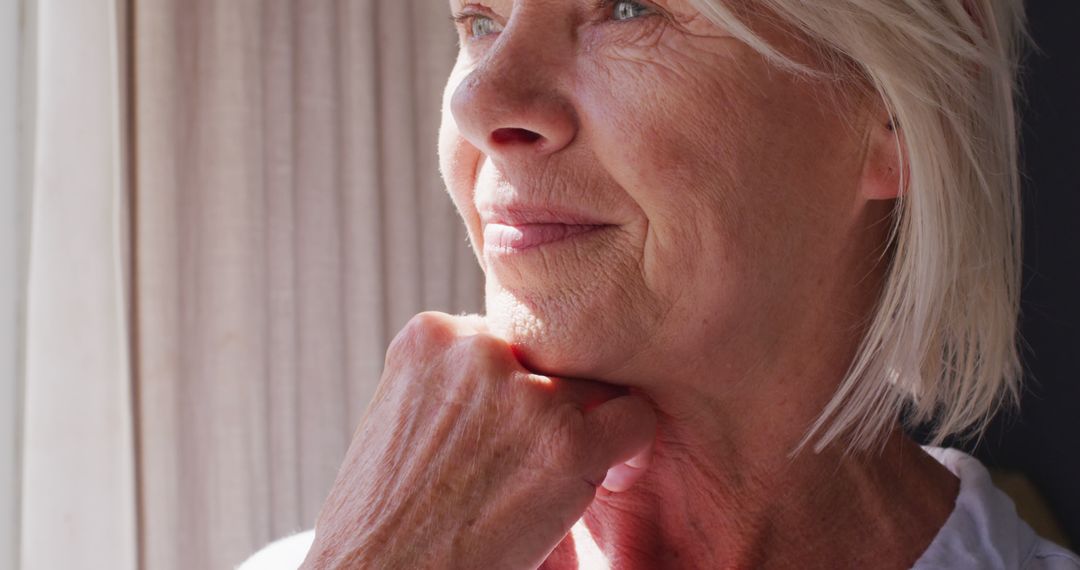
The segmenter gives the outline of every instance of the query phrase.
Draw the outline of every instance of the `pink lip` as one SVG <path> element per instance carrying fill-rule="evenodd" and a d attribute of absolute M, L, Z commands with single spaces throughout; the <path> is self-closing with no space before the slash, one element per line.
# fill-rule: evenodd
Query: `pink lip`
<path fill-rule="evenodd" d="M 484 224 L 496 224 L 517 227 L 530 225 L 600 226 L 608 224 L 594 216 L 556 207 L 521 204 L 486 204 L 479 207 L 480 218 Z"/>
<path fill-rule="evenodd" d="M 489 223 L 484 226 L 484 237 L 485 249 L 489 251 L 504 252 L 520 251 L 560 241 L 607 226 L 600 224 L 535 223 L 512 225 L 497 223 Z"/>

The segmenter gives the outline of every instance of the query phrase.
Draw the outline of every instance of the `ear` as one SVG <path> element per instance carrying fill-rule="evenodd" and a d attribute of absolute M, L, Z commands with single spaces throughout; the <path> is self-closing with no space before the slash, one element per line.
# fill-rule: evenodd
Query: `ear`
<path fill-rule="evenodd" d="M 897 198 L 906 193 L 910 177 L 902 130 L 897 122 L 887 115 L 875 114 L 868 127 L 869 132 L 865 138 L 867 146 L 860 184 L 860 193 L 866 200 L 888 200 Z"/>

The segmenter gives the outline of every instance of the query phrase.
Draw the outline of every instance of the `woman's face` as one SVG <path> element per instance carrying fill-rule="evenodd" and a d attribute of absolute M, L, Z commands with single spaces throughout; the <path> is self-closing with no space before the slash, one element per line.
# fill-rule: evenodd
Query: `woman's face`
<path fill-rule="evenodd" d="M 875 285 L 864 262 L 884 239 L 883 208 L 874 209 L 860 192 L 869 119 L 854 105 L 841 109 L 832 85 L 783 72 L 699 14 L 687 0 L 645 2 L 580 0 L 450 0 L 459 21 L 460 53 L 445 92 L 439 149 L 441 169 L 451 195 L 464 220 L 485 274 L 489 327 L 515 344 L 520 358 L 535 371 L 637 385 L 675 380 L 663 377 L 688 367 L 724 365 L 726 374 L 745 375 L 746 371 L 796 357 L 831 335 L 851 332 L 851 311 L 865 313 Z"/>

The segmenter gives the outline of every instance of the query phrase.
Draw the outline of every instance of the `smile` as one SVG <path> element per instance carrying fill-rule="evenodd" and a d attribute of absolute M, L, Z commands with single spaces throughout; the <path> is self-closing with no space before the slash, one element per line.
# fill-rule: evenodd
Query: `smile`
<path fill-rule="evenodd" d="M 600 224 L 530 223 L 532 224 L 509 225 L 495 223 L 487 223 L 484 228 L 484 249 L 486 253 L 506 254 L 520 252 L 583 237 L 586 235 L 611 226 Z"/>

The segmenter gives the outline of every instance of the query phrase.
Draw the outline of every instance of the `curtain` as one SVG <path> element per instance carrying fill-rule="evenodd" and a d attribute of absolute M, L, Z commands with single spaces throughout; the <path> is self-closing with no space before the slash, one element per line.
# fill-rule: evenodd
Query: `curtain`
<path fill-rule="evenodd" d="M 36 1 L 34 96 L 32 119 L 31 200 L 25 331 L 25 386 L 22 433 L 20 560 L 24 570 L 95 567 L 124 570 L 136 568 L 136 505 L 131 388 L 127 318 L 125 205 L 121 110 L 119 19 L 117 2 Z"/>
<path fill-rule="evenodd" d="M 13 192 L 3 194 L 0 301 L 24 307 L 3 317 L 0 346 L 17 348 L 0 356 L 0 402 L 11 408 L 0 429 L 0 489 L 0 567 L 146 569 L 230 568 L 272 540 L 312 526 L 381 372 L 385 346 L 407 319 L 420 310 L 477 311 L 482 307 L 482 276 L 439 176 L 435 151 L 441 92 L 457 46 L 443 0 L 105 0 L 27 0 L 21 4 L 27 33 L 9 35 L 8 14 L 0 37 L 34 57 L 19 107 L 27 132 L 0 143 L 2 166 L 29 156 L 25 176 L 12 172 Z M 0 122 L 15 116 L 15 104 L 0 99 Z M 19 216 L 24 193 L 29 203 L 29 220 Z M 18 75 L 3 59 L 0 74 Z"/>
<path fill-rule="evenodd" d="M 482 282 L 465 234 L 440 181 L 435 150 L 442 88 L 457 48 L 444 0 L 139 0 L 133 4 L 133 74 L 133 372 L 142 567 L 154 569 L 229 568 L 275 538 L 312 526 L 380 373 L 386 344 L 409 317 L 422 310 L 477 311 L 482 303 Z"/>
<path fill-rule="evenodd" d="M 22 86 L 19 75 L 23 38 L 20 27 L 20 11 L 17 2 L 0 2 L 0 85 L 11 86 L 0 89 L 0 568 L 14 568 L 18 567 L 19 441 L 20 410 L 19 335 L 19 308 L 22 304 L 20 257 L 23 219 L 19 188 L 19 131 L 18 94 Z"/>

